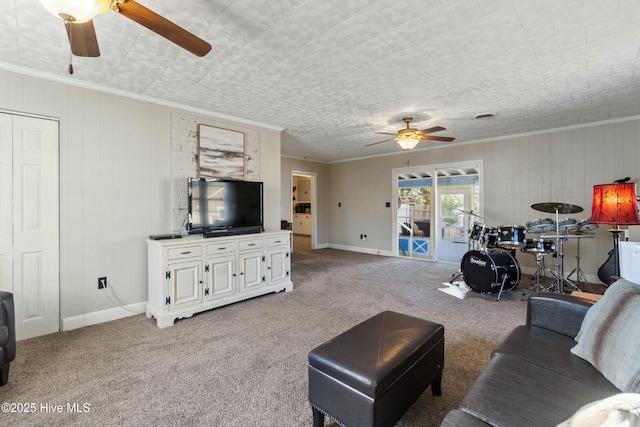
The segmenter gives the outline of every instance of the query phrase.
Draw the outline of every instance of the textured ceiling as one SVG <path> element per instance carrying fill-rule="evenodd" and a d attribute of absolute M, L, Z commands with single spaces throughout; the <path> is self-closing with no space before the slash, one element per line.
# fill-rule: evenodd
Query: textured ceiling
<path fill-rule="evenodd" d="M 282 152 L 286 155 L 328 162 L 401 151 L 393 141 L 369 147 L 364 146 L 386 138 L 375 131 L 394 132 L 403 127 L 402 116 L 413 116 L 415 128 L 443 126 L 448 129 L 435 135 L 454 136 L 459 143 L 640 115 L 640 1 L 631 0 L 176 0 L 138 0 L 142 4 L 213 44 L 213 49 L 205 58 L 198 58 L 126 18 L 110 11 L 93 19 L 102 53 L 99 58 L 73 58 L 75 75 L 66 77 L 260 122 L 283 127 Z M 0 16 L 0 62 L 65 77 L 69 58 L 69 49 L 63 23 L 48 13 L 37 0 L 3 0 L 3 12 Z M 494 119 L 475 120 L 475 114 L 494 113 Z M 418 149 L 438 144 L 423 140 Z"/>

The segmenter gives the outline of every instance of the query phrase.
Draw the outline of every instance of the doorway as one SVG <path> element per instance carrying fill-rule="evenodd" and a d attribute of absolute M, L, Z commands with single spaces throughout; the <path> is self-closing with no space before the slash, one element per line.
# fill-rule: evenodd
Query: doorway
<path fill-rule="evenodd" d="M 467 163 L 419 166 L 406 168 L 394 169 L 393 176 L 397 200 L 397 209 L 393 213 L 393 226 L 396 231 L 393 245 L 395 255 L 427 260 L 440 261 L 459 262 L 470 247 L 469 234 L 473 219 L 481 216 L 481 197 L 482 165 L 481 160 Z"/>
<path fill-rule="evenodd" d="M 315 231 L 317 215 L 315 192 L 316 178 L 314 173 L 298 171 L 292 171 L 291 178 L 291 198 L 292 202 L 291 209 L 291 219 L 293 239 L 293 252 L 297 251 L 310 250 L 316 247 L 315 240 Z"/>

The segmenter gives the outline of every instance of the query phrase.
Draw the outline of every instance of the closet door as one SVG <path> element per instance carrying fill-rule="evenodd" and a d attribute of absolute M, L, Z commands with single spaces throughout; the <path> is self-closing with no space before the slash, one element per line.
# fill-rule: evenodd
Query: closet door
<path fill-rule="evenodd" d="M 12 235 L 12 154 L 13 140 L 12 125 L 12 116 L 7 114 L 0 114 L 0 290 L 4 291 L 13 292 L 13 258 Z"/>
<path fill-rule="evenodd" d="M 20 116 L 10 116 L 12 121 L 12 132 L 11 145 L 11 157 L 2 151 L 2 164 L 11 170 L 10 174 L 2 172 L 2 193 L 9 192 L 12 196 L 8 204 L 2 203 L 2 216 L 10 218 L 11 225 L 3 223 L 1 252 L 11 253 L 11 273 L 2 272 L 3 282 L 11 274 L 10 285 L 3 284 L 1 288 L 13 292 L 16 315 L 16 333 L 18 340 L 56 332 L 60 330 L 59 309 L 59 243 L 58 122 L 51 120 Z M 1 263 L 3 270 L 8 268 L 8 263 Z M 6 175 L 11 178 L 5 183 Z M 6 227 L 11 231 L 5 232 Z"/>

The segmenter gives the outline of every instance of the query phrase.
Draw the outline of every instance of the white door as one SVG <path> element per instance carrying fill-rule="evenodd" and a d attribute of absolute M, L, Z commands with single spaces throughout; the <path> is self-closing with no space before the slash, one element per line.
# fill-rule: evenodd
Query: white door
<path fill-rule="evenodd" d="M 2 193 L 9 192 L 12 196 L 8 204 L 2 204 L 2 216 L 11 218 L 10 233 L 0 232 L 2 253 L 11 248 L 11 279 L 6 283 L 1 284 L 2 289 L 13 292 L 16 316 L 16 335 L 19 340 L 59 331 L 59 232 L 58 173 L 58 122 L 50 120 L 3 114 L 2 124 L 7 123 L 7 116 L 12 120 L 11 157 L 5 154 L 9 150 L 0 149 L 2 167 L 10 166 L 11 174 L 0 172 L 3 179 L 0 184 Z M 0 275 L 3 279 L 10 274 L 3 271 Z M 6 140 L 1 145 L 10 145 Z M 5 182 L 5 177 L 10 175 L 10 179 Z M 7 263 L 1 263 L 2 267 L 6 268 Z M 2 131 L 3 139 L 8 135 Z"/>
<path fill-rule="evenodd" d="M 13 136 L 12 125 L 13 119 L 11 115 L 5 114 L 0 114 L 0 290 L 13 292 L 13 267 L 12 206 L 12 168 Z"/>

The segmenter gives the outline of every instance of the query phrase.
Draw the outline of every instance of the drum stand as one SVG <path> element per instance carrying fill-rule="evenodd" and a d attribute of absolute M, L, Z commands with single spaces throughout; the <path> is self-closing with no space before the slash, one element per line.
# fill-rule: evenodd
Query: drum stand
<path fill-rule="evenodd" d="M 459 281 L 457 280 L 463 277 L 463 274 L 461 269 L 458 269 L 458 271 L 452 275 L 452 277 L 450 281 L 449 282 L 450 285 L 454 285 L 454 281 L 455 282 Z"/>
<path fill-rule="evenodd" d="M 547 287 L 543 286 L 545 283 L 546 273 L 547 271 L 553 275 L 554 281 L 557 279 L 557 275 L 550 269 L 545 267 L 545 263 L 544 256 L 548 254 L 545 253 L 535 253 L 537 269 L 534 278 L 534 285 L 531 289 L 537 292 L 546 291 L 551 290 L 551 286 Z M 542 276 L 542 282 L 540 279 Z"/>
<path fill-rule="evenodd" d="M 554 264 L 557 268 L 558 272 L 555 279 L 550 288 L 551 289 L 555 288 L 556 292 L 560 293 L 564 293 L 564 289 L 563 284 L 565 282 L 572 286 L 574 290 L 581 291 L 579 287 L 571 280 L 564 277 L 564 265 L 563 260 L 564 256 L 563 251 L 563 245 L 566 238 L 565 236 L 559 236 L 558 234 L 557 239 L 557 246 L 556 244 L 558 262 Z"/>
<path fill-rule="evenodd" d="M 594 293 L 594 290 L 592 286 L 588 281 L 584 273 L 580 267 L 580 238 L 578 238 L 577 243 L 577 255 L 575 256 L 576 260 L 576 266 L 567 277 L 568 280 L 574 273 L 576 276 L 576 282 L 579 283 L 584 284 L 588 286 L 591 293 Z"/>
<path fill-rule="evenodd" d="M 546 236 L 549 238 L 555 238 L 556 240 L 557 263 L 553 265 L 557 266 L 557 274 L 555 279 L 550 288 L 551 289 L 555 288 L 556 292 L 560 293 L 564 293 L 563 284 L 565 281 L 577 290 L 581 290 L 571 280 L 564 278 L 564 266 L 563 257 L 564 259 L 563 246 L 564 242 L 567 238 L 566 234 L 561 236 L 559 226 L 559 214 L 576 213 L 584 211 L 581 207 L 565 203 L 548 202 L 550 203 L 539 203 L 531 205 L 532 208 L 536 210 L 550 213 L 555 212 L 556 224 L 555 236 Z M 541 236 L 543 239 L 545 236 Z"/>
<path fill-rule="evenodd" d="M 499 301 L 505 285 L 505 283 L 508 277 L 508 273 L 506 271 L 502 276 L 502 281 L 498 295 L 496 301 Z"/>

